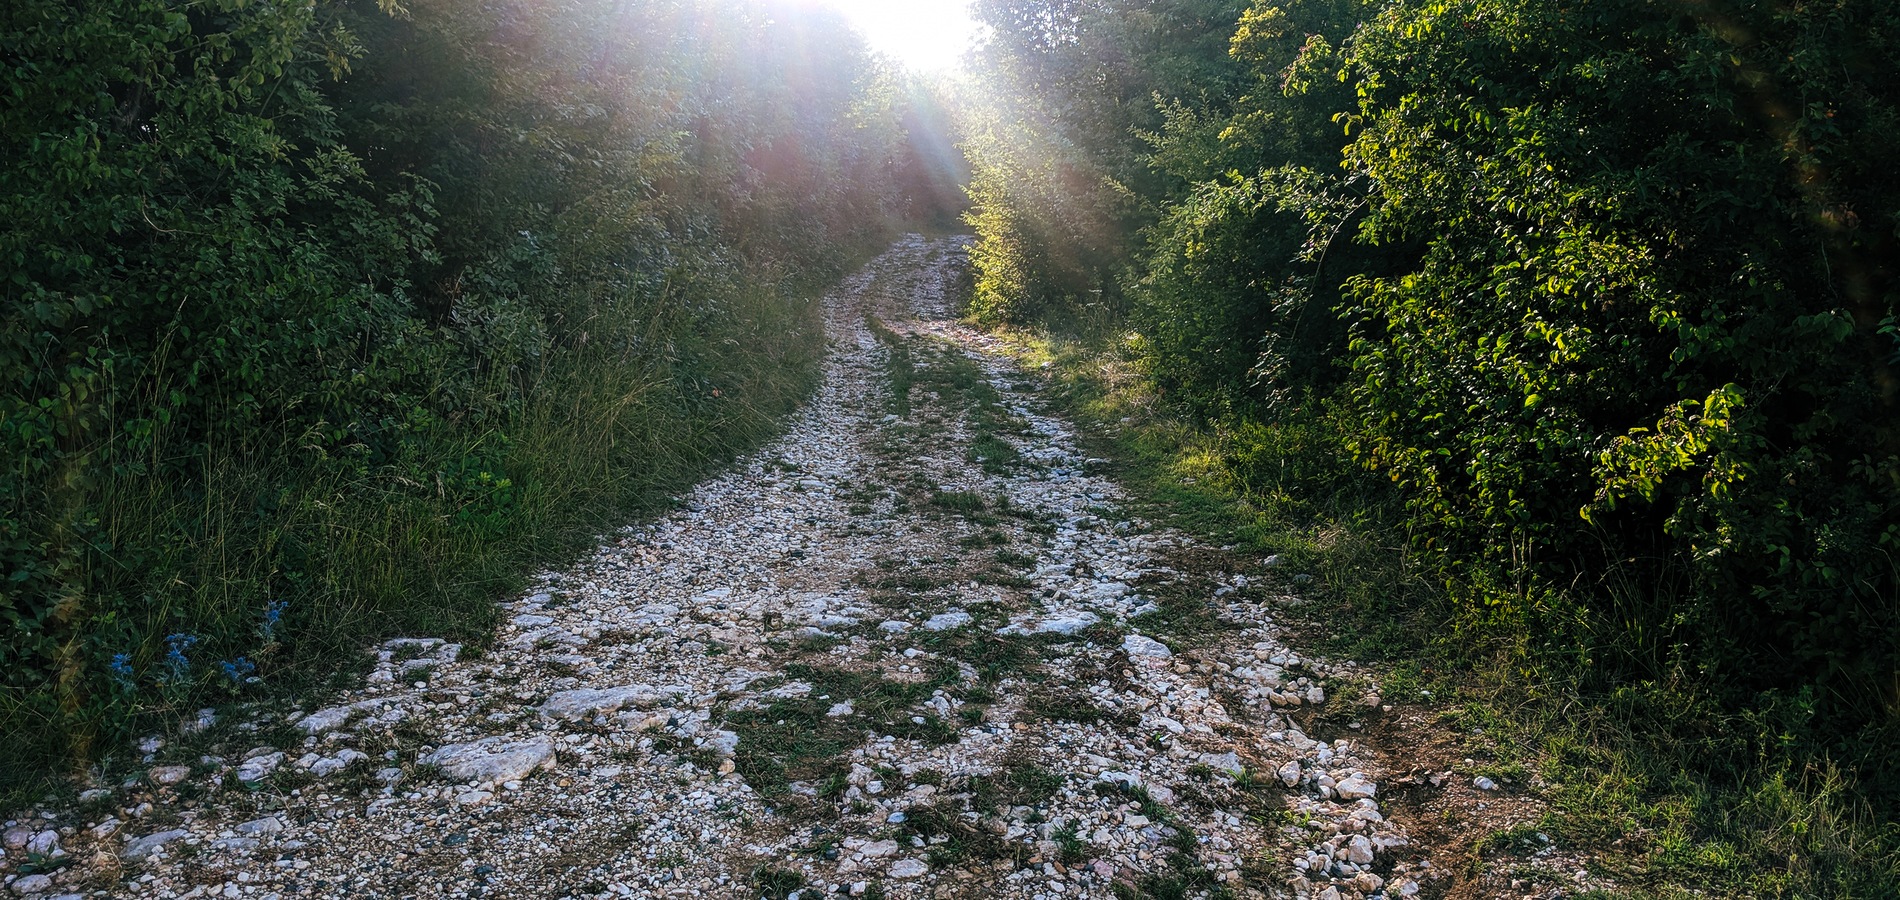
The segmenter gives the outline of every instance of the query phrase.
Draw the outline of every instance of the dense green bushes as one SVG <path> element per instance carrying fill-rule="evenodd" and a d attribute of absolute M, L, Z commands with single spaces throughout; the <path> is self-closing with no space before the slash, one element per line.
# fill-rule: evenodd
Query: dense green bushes
<path fill-rule="evenodd" d="M 1608 570 L 1644 582 L 1680 570 L 1689 585 L 1665 613 L 1645 678 L 1679 664 L 1747 689 L 1816 687 L 1832 712 L 1885 718 L 1900 704 L 1900 429 L 1889 340 L 1878 331 L 1895 313 L 1900 191 L 1883 175 L 1900 162 L 1891 140 L 1900 130 L 1889 73 L 1900 6 L 1878 3 L 1737 9 L 1698 20 L 1636 4 L 1601 3 L 1577 10 L 1493 3 L 1384 11 L 1356 41 L 1345 71 L 1366 87 L 1347 164 L 1381 189 L 1359 234 L 1366 242 L 1421 241 L 1424 259 L 1408 271 L 1368 272 L 1353 281 L 1355 400 L 1377 427 L 1355 448 L 1365 460 L 1413 487 L 1412 509 L 1448 557 L 1512 564 L 1513 587 L 1526 596 Z"/>
<path fill-rule="evenodd" d="M 479 630 L 493 595 L 548 555 L 573 549 L 621 511 L 760 436 L 810 385 L 817 346 L 814 305 L 798 298 L 883 234 L 906 203 L 905 96 L 839 21 L 751 3 L 453 2 L 183 3 L 154 0 L 101 4 L 24 0 L 0 11 L 0 53 L 9 89 L 0 102 L 0 251 L 9 263 L 0 327 L 0 729 L 10 738 L 6 782 L 52 773 L 55 759 L 84 764 L 135 718 L 255 689 L 250 678 L 286 676 L 366 637 L 413 629 Z"/>
<path fill-rule="evenodd" d="M 1200 42 L 1169 42 L 1127 67 L 1154 101 L 1146 111 L 1074 107 L 1058 98 L 1031 140 L 974 142 L 977 177 L 979 316 L 1021 321 L 1089 298 L 1061 278 L 1066 253 L 1114 274 L 1151 378 L 1175 399 L 1226 431 L 1327 428 L 1342 436 L 1333 454 L 1396 484 L 1405 534 L 1456 603 L 1460 645 L 1535 654 L 1520 663 L 1600 688 L 1640 681 L 1701 684 L 1736 708 L 1774 709 L 1776 740 L 1878 759 L 1900 708 L 1900 349 L 1894 325 L 1900 302 L 1900 105 L 1893 76 L 1900 3 L 1668 4 L 1613 0 L 1555 5 L 1527 0 L 1262 0 L 1224 23 L 1218 59 Z M 997 40 L 999 109 L 1040 103 L 1013 72 L 1064 63 L 1068 47 L 1129 46 L 1121 33 L 1190 3 L 1104 3 L 1059 19 L 1093 31 L 1045 46 Z M 1141 253 L 1042 230 L 1043 245 L 1018 238 L 1039 190 L 1086 204 L 1108 195 L 1135 211 L 1114 235 Z M 994 173 L 1041 175 L 1038 186 L 982 191 Z M 1001 33 L 1033 17 L 984 7 Z M 1109 185 L 1063 181 L 1063 168 L 1101 173 Z M 1128 177 L 1125 162 L 1145 143 L 1148 174 Z M 1049 297 L 1007 286 L 1059 284 Z"/>

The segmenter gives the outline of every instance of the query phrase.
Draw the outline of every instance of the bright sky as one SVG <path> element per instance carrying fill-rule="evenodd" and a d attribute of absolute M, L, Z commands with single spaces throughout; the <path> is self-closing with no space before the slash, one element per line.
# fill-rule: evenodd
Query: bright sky
<path fill-rule="evenodd" d="M 806 0 L 815 4 L 829 6 L 843 13 L 866 38 L 873 48 L 891 56 L 911 69 L 922 72 L 948 70 L 959 66 L 977 31 L 977 27 L 970 15 L 971 0 Z"/>

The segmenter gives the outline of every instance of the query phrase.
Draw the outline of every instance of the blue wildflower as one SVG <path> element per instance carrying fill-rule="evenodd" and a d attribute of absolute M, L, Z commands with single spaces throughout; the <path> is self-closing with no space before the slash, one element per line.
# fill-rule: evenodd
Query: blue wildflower
<path fill-rule="evenodd" d="M 113 655 L 107 667 L 114 681 L 119 687 L 129 689 L 134 685 L 134 675 L 129 654 L 125 653 L 118 653 Z"/>
<path fill-rule="evenodd" d="M 199 638 L 193 635 L 182 633 L 166 636 L 167 653 L 162 664 L 165 671 L 165 681 L 176 682 L 184 680 L 190 670 L 190 662 L 185 652 L 200 642 Z"/>
<path fill-rule="evenodd" d="M 221 667 L 226 677 L 235 684 L 243 684 L 255 680 L 254 675 L 256 668 L 255 664 L 247 658 L 241 657 L 235 660 L 221 662 Z"/>
<path fill-rule="evenodd" d="M 284 613 L 289 605 L 285 600 L 272 600 L 267 605 L 259 631 L 260 635 L 267 643 L 275 640 L 275 634 Z"/>

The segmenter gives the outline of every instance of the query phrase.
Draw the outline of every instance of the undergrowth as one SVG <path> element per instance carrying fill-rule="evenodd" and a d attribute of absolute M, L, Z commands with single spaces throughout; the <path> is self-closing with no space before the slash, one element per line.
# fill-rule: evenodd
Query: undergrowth
<path fill-rule="evenodd" d="M 1440 712 L 1446 727 L 1479 732 L 1489 768 L 1535 782 L 1548 809 L 1536 827 L 1563 848 L 1586 850 L 1626 897 L 1891 897 L 1900 880 L 1900 832 L 1881 804 L 1877 773 L 1846 763 L 1801 736 L 1801 700 L 1766 696 L 1751 710 L 1735 712 L 1690 671 L 1637 679 L 1614 665 L 1593 666 L 1591 657 L 1638 653 L 1611 625 L 1575 619 L 1556 637 L 1525 621 L 1475 621 L 1446 597 L 1457 581 L 1411 556 L 1393 491 L 1342 461 L 1344 434 L 1323 403 L 1307 404 L 1278 426 L 1194 424 L 1175 412 L 1141 368 L 1138 351 L 1112 336 L 1076 340 L 1008 331 L 1011 349 L 1027 369 L 1044 371 L 1048 397 L 1077 424 L 1089 451 L 1109 459 L 1110 475 L 1128 489 L 1134 511 L 1224 545 L 1277 580 L 1294 582 L 1308 602 L 1278 614 L 1297 638 L 1319 652 L 1382 667 L 1387 702 L 1424 703 Z"/>
<path fill-rule="evenodd" d="M 585 548 L 614 522 L 668 505 L 670 494 L 773 434 L 782 419 L 815 385 L 822 338 L 815 301 L 760 285 L 725 298 L 727 321 L 698 346 L 677 346 L 692 364 L 627 364 L 590 357 L 552 372 L 512 419 L 470 438 L 470 445 L 440 448 L 447 469 L 458 459 L 487 459 L 493 489 L 476 501 L 371 471 L 302 466 L 296 456 L 221 457 L 191 495 L 157 480 L 131 480 L 108 492 L 107 534 L 175 536 L 159 557 L 143 560 L 142 579 L 163 571 L 177 588 L 139 611 L 149 621 L 120 623 L 119 628 L 164 629 L 171 622 L 192 622 L 198 634 L 246 633 L 260 627 L 253 604 L 233 602 L 233 597 L 272 595 L 289 611 L 276 639 L 250 658 L 266 678 L 262 684 L 224 692 L 182 691 L 131 707 L 93 710 L 97 767 L 109 772 L 127 760 L 127 733 L 170 730 L 207 701 L 322 691 L 341 662 L 346 670 L 368 642 L 399 634 L 428 634 L 480 644 L 499 616 L 493 600 L 522 586 L 527 573 Z M 48 790 L 70 790 L 53 716 L 31 698 L 0 693 L 0 724 L 26 742 L 0 764 L 0 806 L 31 800 Z M 715 391 L 694 377 L 700 371 L 719 373 Z"/>

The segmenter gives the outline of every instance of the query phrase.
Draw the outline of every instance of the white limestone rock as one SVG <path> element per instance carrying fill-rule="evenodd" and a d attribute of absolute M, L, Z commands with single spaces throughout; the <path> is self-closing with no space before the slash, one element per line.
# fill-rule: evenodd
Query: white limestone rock
<path fill-rule="evenodd" d="M 552 742 L 547 737 L 536 737 L 524 740 L 512 740 L 502 737 L 491 737 L 468 743 L 447 745 L 421 757 L 418 762 L 438 767 L 455 782 L 488 785 L 524 779 L 535 772 L 553 768 L 556 758 Z"/>

